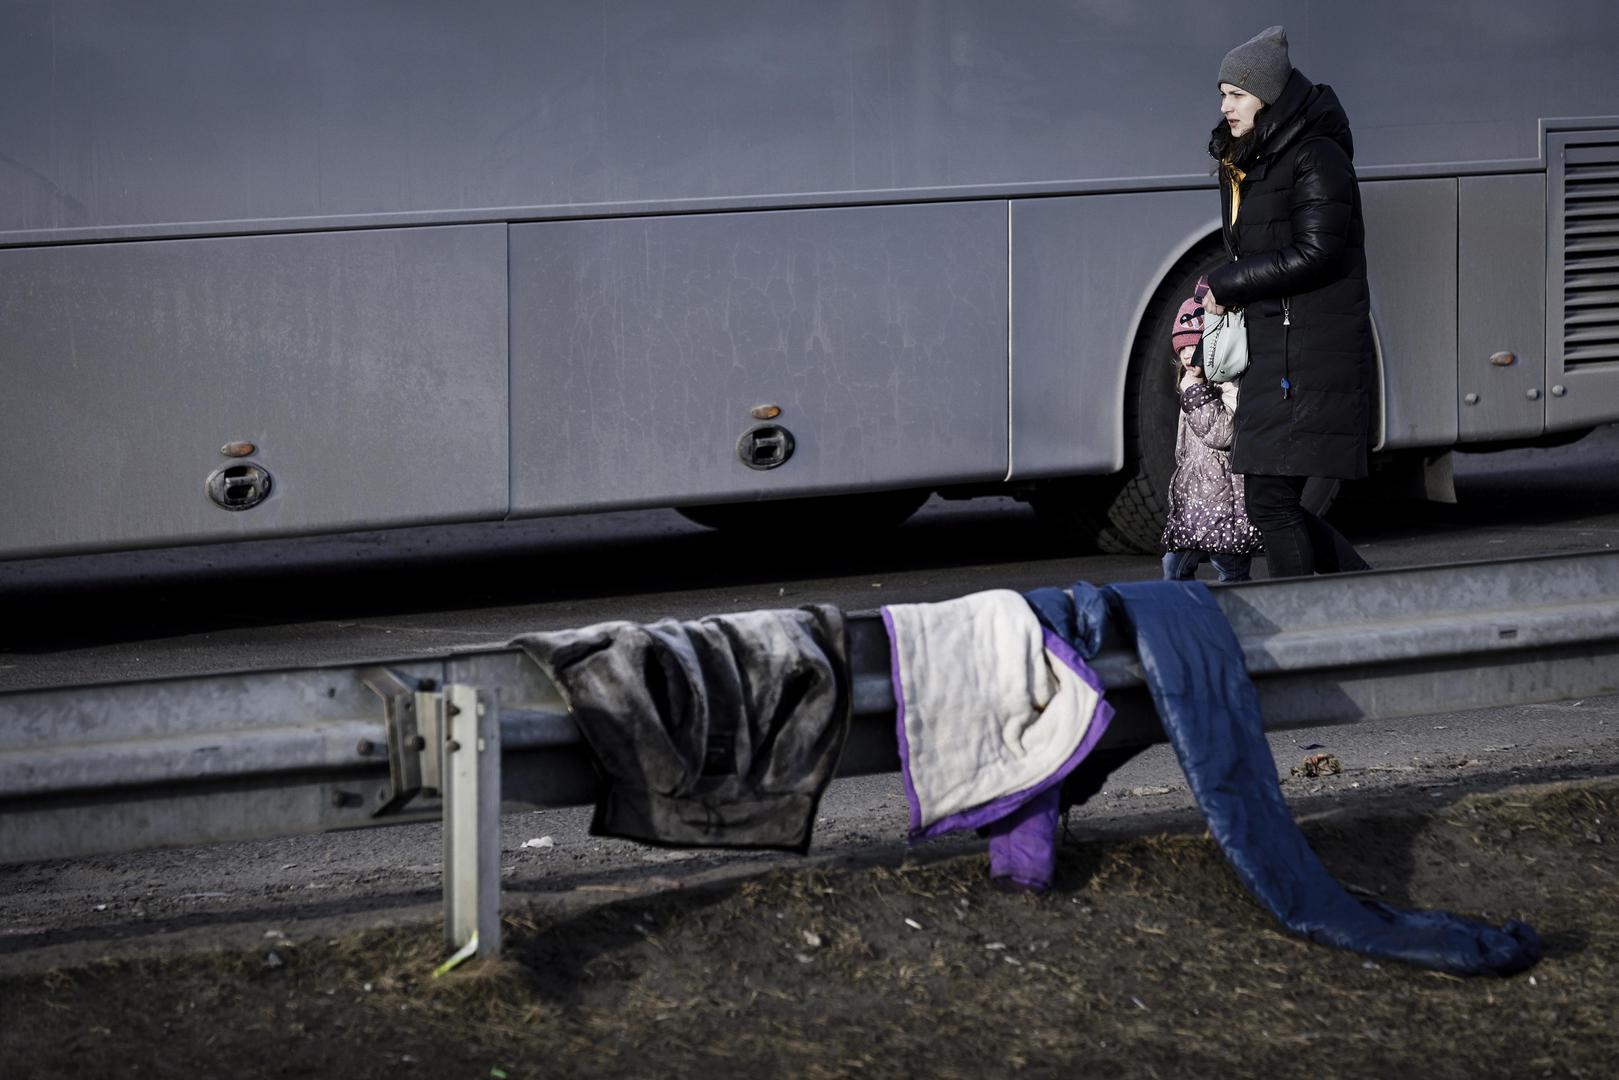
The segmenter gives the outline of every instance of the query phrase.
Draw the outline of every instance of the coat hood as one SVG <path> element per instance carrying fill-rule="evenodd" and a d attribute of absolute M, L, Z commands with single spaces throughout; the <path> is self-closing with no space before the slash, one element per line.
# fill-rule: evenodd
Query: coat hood
<path fill-rule="evenodd" d="M 1306 139 L 1324 137 L 1334 140 L 1353 161 L 1353 142 L 1347 116 L 1332 88 L 1325 84 L 1313 84 L 1295 68 L 1282 93 L 1262 118 L 1257 134 L 1261 147 L 1261 159 L 1273 158 L 1294 144 Z"/>

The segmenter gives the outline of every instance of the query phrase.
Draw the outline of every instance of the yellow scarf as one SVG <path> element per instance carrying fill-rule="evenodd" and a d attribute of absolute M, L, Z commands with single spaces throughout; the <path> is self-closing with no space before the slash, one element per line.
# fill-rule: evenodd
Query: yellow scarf
<path fill-rule="evenodd" d="M 1231 190 L 1231 216 L 1230 225 L 1234 227 L 1240 205 L 1241 197 L 1240 183 L 1246 178 L 1246 172 L 1236 167 L 1228 160 L 1221 160 L 1223 172 Z"/>

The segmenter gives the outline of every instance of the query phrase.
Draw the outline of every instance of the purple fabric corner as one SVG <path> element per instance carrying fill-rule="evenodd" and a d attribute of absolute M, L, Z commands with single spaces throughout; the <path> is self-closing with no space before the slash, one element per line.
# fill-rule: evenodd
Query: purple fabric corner
<path fill-rule="evenodd" d="M 1055 877 L 1056 843 L 1060 822 L 1060 788 L 1049 788 L 981 831 L 988 837 L 989 870 L 992 883 L 1004 891 L 1042 893 L 1048 889 Z"/>

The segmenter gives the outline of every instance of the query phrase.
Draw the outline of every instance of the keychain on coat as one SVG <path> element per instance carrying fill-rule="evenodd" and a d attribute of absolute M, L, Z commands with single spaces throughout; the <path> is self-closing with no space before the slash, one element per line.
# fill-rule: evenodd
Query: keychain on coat
<path fill-rule="evenodd" d="M 1284 297 L 1282 302 L 1283 312 L 1283 327 L 1290 327 L 1290 304 L 1289 299 Z M 1290 397 L 1291 384 L 1285 373 L 1281 380 L 1282 398 L 1286 400 Z M 1284 368 L 1286 365 L 1287 342 L 1284 334 Z"/>

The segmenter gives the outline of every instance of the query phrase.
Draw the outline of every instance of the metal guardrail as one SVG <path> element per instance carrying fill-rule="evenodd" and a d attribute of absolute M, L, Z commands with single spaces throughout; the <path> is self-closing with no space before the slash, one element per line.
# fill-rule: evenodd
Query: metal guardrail
<path fill-rule="evenodd" d="M 454 651 L 434 659 L 178 678 L 0 694 L 0 862 L 19 862 L 439 819 L 445 819 L 446 933 L 459 946 L 476 930 L 481 954 L 498 951 L 498 806 L 574 806 L 594 799 L 595 772 L 577 730 L 547 678 L 517 649 Z M 1377 720 L 1619 692 L 1619 551 L 1247 583 L 1213 590 L 1241 642 L 1268 729 Z M 896 771 L 898 767 L 886 636 L 876 614 L 849 618 L 855 720 L 838 775 Z M 1103 745 L 1139 745 L 1163 738 L 1133 653 L 1109 641 L 1093 663 L 1117 712 Z"/>

